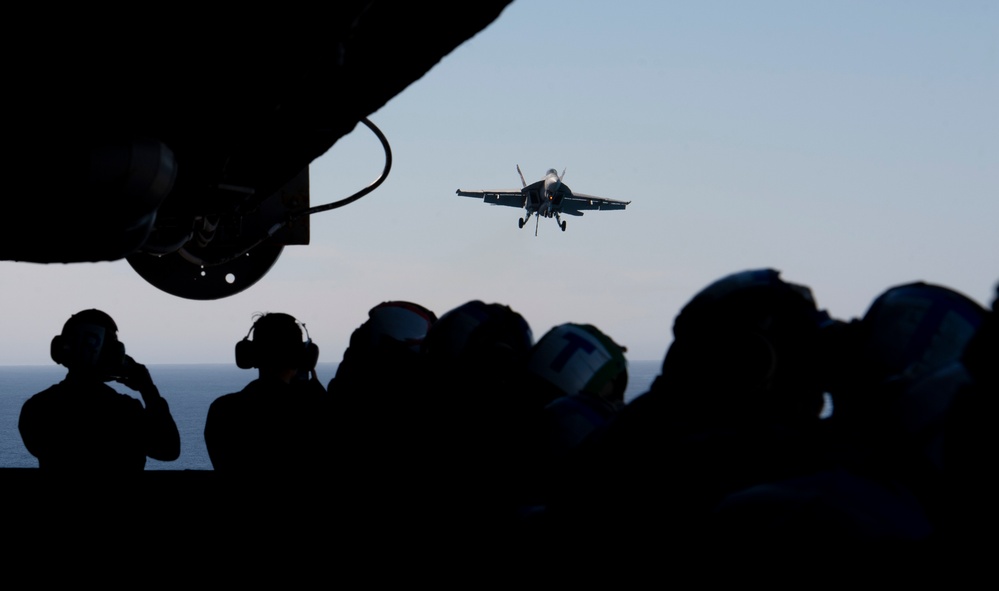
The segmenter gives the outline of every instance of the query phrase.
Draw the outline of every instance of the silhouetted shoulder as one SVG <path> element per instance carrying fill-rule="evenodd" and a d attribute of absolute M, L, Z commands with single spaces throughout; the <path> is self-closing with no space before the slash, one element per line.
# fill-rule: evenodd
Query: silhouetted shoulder
<path fill-rule="evenodd" d="M 216 471 L 255 473 L 261 469 L 293 472 L 313 468 L 324 449 L 321 443 L 323 439 L 322 424 L 325 399 L 309 389 L 295 387 L 278 380 L 259 379 L 251 382 L 241 391 L 220 396 L 209 407 L 204 434 L 209 456 Z"/>
<path fill-rule="evenodd" d="M 19 420 L 19 430 L 26 448 L 38 459 L 40 468 L 72 469 L 90 467 L 101 468 L 144 469 L 146 455 L 143 440 L 143 405 L 136 399 L 118 392 L 102 383 L 96 383 L 83 387 L 68 384 L 64 381 L 36 394 L 24 403 Z"/>

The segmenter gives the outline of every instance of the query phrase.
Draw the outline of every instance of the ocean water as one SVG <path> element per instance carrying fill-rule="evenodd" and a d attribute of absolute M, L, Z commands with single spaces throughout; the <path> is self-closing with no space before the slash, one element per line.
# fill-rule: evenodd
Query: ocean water
<path fill-rule="evenodd" d="M 209 406 L 217 397 L 227 393 L 239 391 L 257 375 L 256 370 L 242 370 L 231 364 L 198 364 L 156 365 L 152 364 L 147 367 L 162 396 L 167 400 L 181 436 L 181 454 L 177 461 L 165 462 L 147 459 L 146 470 L 212 470 L 203 438 L 204 425 Z M 42 366 L 0 366 L 0 468 L 16 468 L 37 467 L 37 460 L 24 448 L 17 426 L 20 409 L 26 399 L 63 379 L 66 372 L 65 368 L 53 364 Z M 629 401 L 647 390 L 659 371 L 661 361 L 629 361 L 629 381 L 624 400 Z M 337 363 L 318 363 L 317 370 L 318 378 L 324 385 L 335 375 Z M 139 398 L 138 393 L 114 382 L 108 384 L 118 391 Z"/>

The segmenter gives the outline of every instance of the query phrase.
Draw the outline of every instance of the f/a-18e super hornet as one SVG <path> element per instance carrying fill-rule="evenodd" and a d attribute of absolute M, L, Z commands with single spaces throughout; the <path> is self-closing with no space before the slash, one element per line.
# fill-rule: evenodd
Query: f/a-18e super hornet
<path fill-rule="evenodd" d="M 537 214 L 536 223 L 536 235 L 538 220 L 542 217 L 554 218 L 563 232 L 566 228 L 566 222 L 560 219 L 561 214 L 582 216 L 584 210 L 623 210 L 631 202 L 593 196 L 580 193 L 574 193 L 563 181 L 565 169 L 560 176 L 555 169 L 549 169 L 542 180 L 529 184 L 525 180 L 518 164 L 517 171 L 524 187 L 519 190 L 485 190 L 473 191 L 460 189 L 456 191 L 457 195 L 482 199 L 486 204 L 519 207 L 526 209 L 526 216 L 519 219 L 519 227 L 523 228 L 533 214 Z"/>

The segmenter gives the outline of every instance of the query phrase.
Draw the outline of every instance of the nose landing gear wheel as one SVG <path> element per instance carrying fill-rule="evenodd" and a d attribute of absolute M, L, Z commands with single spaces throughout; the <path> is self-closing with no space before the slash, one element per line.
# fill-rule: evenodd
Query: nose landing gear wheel
<path fill-rule="evenodd" d="M 564 232 L 566 229 L 566 225 L 567 225 L 566 221 L 562 221 L 560 226 L 562 231 Z"/>

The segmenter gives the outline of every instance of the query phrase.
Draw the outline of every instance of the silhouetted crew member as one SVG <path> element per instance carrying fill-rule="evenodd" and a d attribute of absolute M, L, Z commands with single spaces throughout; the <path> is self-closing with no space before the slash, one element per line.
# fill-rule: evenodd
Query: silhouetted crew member
<path fill-rule="evenodd" d="M 180 455 L 180 437 L 166 400 L 161 397 L 146 368 L 125 354 L 124 345 L 117 339 L 117 326 L 109 315 L 99 310 L 89 309 L 73 315 L 65 324 L 61 334 L 53 338 L 51 345 L 51 359 L 69 369 L 63 381 L 33 396 L 23 404 L 19 421 L 19 429 L 25 446 L 39 461 L 39 468 L 48 471 L 84 471 L 107 472 L 142 471 L 148 457 L 163 461 L 174 461 Z M 116 391 L 105 383 L 111 379 L 139 392 L 145 405 L 134 398 Z"/>
<path fill-rule="evenodd" d="M 530 484 L 522 478 L 527 429 L 542 407 L 532 402 L 523 387 L 527 359 L 534 342 L 532 330 L 524 317 L 507 305 L 471 300 L 445 313 L 430 328 L 422 344 L 427 363 L 426 408 L 421 419 L 426 428 L 422 444 L 429 444 L 424 451 L 438 490 L 430 502 L 446 505 L 442 508 L 451 523 L 438 519 L 442 526 L 455 525 L 464 533 L 489 530 L 506 522 L 515 505 L 514 495 Z"/>
<path fill-rule="evenodd" d="M 422 387 L 425 361 L 421 346 L 429 329 L 438 318 L 434 312 L 417 303 L 401 300 L 382 301 L 370 309 L 364 322 L 351 333 L 349 343 L 328 387 L 328 398 L 339 420 L 329 436 L 336 439 L 332 448 L 342 451 L 336 457 L 337 481 L 351 484 L 337 489 L 336 504 L 352 508 L 349 512 L 341 511 L 337 521 L 338 534 L 358 547 L 382 544 L 384 531 L 391 529 L 396 543 L 398 531 L 424 531 L 424 524 L 413 526 L 414 519 L 423 519 L 428 507 L 422 500 L 427 481 L 428 446 L 426 441 L 434 405 L 427 401 L 434 395 Z"/>
<path fill-rule="evenodd" d="M 281 313 L 267 313 L 259 316 L 246 337 L 235 346 L 236 364 L 242 369 L 258 368 L 258 378 L 247 385 L 242 391 L 221 396 L 212 403 L 209 409 L 204 434 L 209 455 L 215 471 L 247 474 L 312 470 L 323 455 L 323 419 L 327 405 L 324 389 L 313 373 L 312 379 L 300 379 L 302 375 L 313 372 L 318 356 L 318 347 L 309 339 L 304 340 L 300 325 L 294 317 Z"/>
<path fill-rule="evenodd" d="M 539 440 L 549 461 L 560 458 L 578 445 L 593 432 L 611 420 L 624 407 L 624 394 L 628 380 L 627 362 L 624 356 L 626 349 L 595 327 L 588 324 L 565 323 L 552 328 L 533 346 L 527 364 L 527 388 L 534 391 L 539 402 L 545 404 L 541 418 L 542 432 Z"/>
<path fill-rule="evenodd" d="M 785 497 L 770 495 L 752 505 L 772 512 L 749 510 L 753 527 L 743 527 L 744 511 L 730 511 L 721 519 L 714 511 L 725 498 L 752 487 L 829 473 L 841 465 L 818 416 L 823 404 L 819 357 L 819 333 L 828 316 L 818 309 L 809 288 L 783 281 L 775 269 L 756 269 L 727 275 L 704 288 L 683 307 L 673 323 L 674 340 L 667 351 L 661 372 L 648 391 L 626 405 L 605 429 L 594 434 L 580 447 L 571 472 L 561 479 L 563 493 L 554 495 L 548 512 L 558 541 L 571 545 L 595 537 L 616 539 L 645 526 L 662 537 L 638 552 L 660 553 L 669 549 L 686 568 L 699 558 L 733 557 L 732 540 L 744 541 L 753 532 L 768 531 L 767 543 L 794 543 L 779 526 L 795 515 L 792 501 L 808 495 L 793 486 Z M 855 478 L 831 479 L 852 484 Z M 749 543 L 737 549 L 749 552 Z"/>

